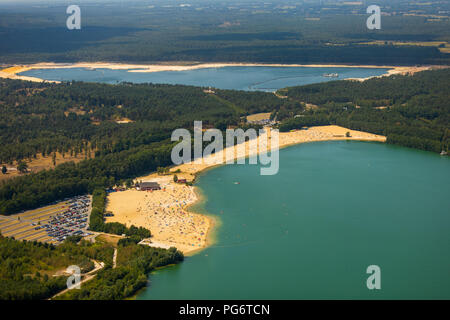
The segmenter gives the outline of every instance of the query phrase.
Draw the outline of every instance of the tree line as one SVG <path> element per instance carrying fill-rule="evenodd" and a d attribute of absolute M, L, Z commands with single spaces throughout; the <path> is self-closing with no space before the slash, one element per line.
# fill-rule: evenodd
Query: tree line
<path fill-rule="evenodd" d="M 179 263 L 184 260 L 183 254 L 174 248 L 164 249 L 140 245 L 131 242 L 119 244 L 117 256 L 117 268 L 113 268 L 113 259 L 114 247 L 110 244 L 99 241 L 94 243 L 75 237 L 69 237 L 61 244 L 57 246 L 48 243 L 20 241 L 4 237 L 0 235 L 0 300 L 19 300 L 48 299 L 66 288 L 67 275 L 54 276 L 59 270 L 64 270 L 71 265 L 78 265 L 83 274 L 93 269 L 92 259 L 105 263 L 104 268 L 100 270 L 95 278 L 83 284 L 81 290 L 73 290 L 55 298 L 59 299 L 107 300 L 118 299 L 123 299 L 132 295 L 147 284 L 147 278 L 150 272 L 158 267 Z"/>
<path fill-rule="evenodd" d="M 387 136 L 387 143 L 395 144 L 418 149 L 435 152 L 448 151 L 449 144 L 450 104 L 448 93 L 450 85 L 450 69 L 419 72 L 413 76 L 401 75 L 371 79 L 363 82 L 357 81 L 339 81 L 289 88 L 284 93 L 291 99 L 317 105 L 318 109 L 303 110 L 296 118 L 285 117 L 279 127 L 282 132 L 309 126 L 335 124 L 349 128 Z"/>
<path fill-rule="evenodd" d="M 91 259 L 103 261 L 107 264 L 112 264 L 113 248 L 109 245 L 98 243 L 94 244 L 86 241 L 77 244 L 69 240 L 60 245 L 56 246 L 46 243 L 14 240 L 13 238 L 2 237 L 0 233 L 0 300 L 15 300 L 46 299 L 63 290 L 66 286 L 67 276 L 53 276 L 57 271 L 64 269 L 71 265 L 79 265 L 82 273 L 90 271 L 93 267 Z"/>
<path fill-rule="evenodd" d="M 55 168 L 18 177 L 0 184 L 0 214 L 9 214 L 38 207 L 66 197 L 89 193 L 95 190 L 112 187 L 171 164 L 170 156 L 173 144 L 169 138 L 172 130 L 178 128 L 192 129 L 194 120 L 203 120 L 204 126 L 219 127 L 224 130 L 229 126 L 245 126 L 245 116 L 251 113 L 272 112 L 272 118 L 282 121 L 278 128 L 283 131 L 310 126 L 333 124 L 386 136 L 389 143 L 436 152 L 449 149 L 449 109 L 448 88 L 450 84 L 450 69 L 419 72 L 413 76 L 397 75 L 363 81 L 339 81 L 288 88 L 278 91 L 278 97 L 271 93 L 227 90 L 217 90 L 215 94 L 207 94 L 199 87 L 125 83 L 116 85 L 74 82 L 58 84 L 38 83 L 10 80 L 0 80 L 0 110 L 6 117 L 0 117 L 0 141 L 4 147 L 0 149 L 0 158 L 4 161 L 18 160 L 24 155 L 21 150 L 27 146 L 34 146 L 24 153 L 32 157 L 35 152 L 53 152 L 58 149 L 59 141 L 66 141 L 68 150 L 73 147 L 78 152 L 88 149 L 95 153 L 92 158 L 88 158 L 76 164 L 72 162 L 59 164 Z M 118 124 L 114 120 L 122 117 L 135 121 L 128 124 Z M 112 227 L 117 232 L 123 231 L 122 227 Z"/>
<path fill-rule="evenodd" d="M 103 189 L 96 189 L 93 193 L 92 206 L 92 210 L 90 216 L 89 229 L 95 231 L 115 234 L 120 235 L 125 234 L 127 237 L 125 243 L 131 240 L 135 243 L 139 243 L 142 239 L 151 237 L 151 231 L 143 227 L 137 227 L 133 225 L 129 227 L 121 223 L 116 222 L 104 223 L 104 217 L 106 202 L 106 191 Z"/>

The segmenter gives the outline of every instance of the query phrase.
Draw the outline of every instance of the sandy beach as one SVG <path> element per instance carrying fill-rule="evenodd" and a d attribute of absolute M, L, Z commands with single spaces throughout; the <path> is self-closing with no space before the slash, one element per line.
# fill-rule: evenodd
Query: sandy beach
<path fill-rule="evenodd" d="M 49 81 L 34 77 L 19 75 L 19 73 L 27 71 L 33 69 L 33 67 L 29 66 L 14 66 L 12 67 L 0 70 L 0 78 L 19 80 L 29 81 L 36 82 L 43 82 L 56 83 L 60 83 L 57 81 Z"/>
<path fill-rule="evenodd" d="M 216 221 L 212 217 L 189 211 L 188 207 L 199 200 L 194 187 L 183 184 L 174 183 L 172 174 L 164 176 L 153 174 L 135 179 L 135 181 L 158 182 L 163 190 L 151 191 L 143 191 L 131 190 L 111 193 L 108 197 L 107 211 L 112 211 L 115 216 L 107 218 L 107 222 L 120 222 L 129 225 L 143 226 L 150 229 L 153 237 L 144 242 L 153 246 L 167 248 L 173 246 L 177 248 L 187 255 L 193 254 L 213 243 L 214 240 L 211 235 Z M 292 145 L 309 142 L 335 140 L 353 140 L 386 142 L 386 137 L 358 131 L 351 130 L 337 126 L 321 126 L 311 128 L 307 130 L 299 130 L 279 134 L 279 147 L 283 148 Z M 199 172 L 218 165 L 211 157 L 171 168 L 171 172 L 177 171 L 177 178 L 192 181 Z M 225 148 L 214 156 L 226 160 L 251 156 L 259 153 L 257 145 L 247 141 L 244 145 L 234 146 L 234 154 Z M 268 130 L 257 139 L 265 139 L 272 137 L 271 132 Z M 350 132 L 350 137 L 346 137 L 346 132 Z"/>
<path fill-rule="evenodd" d="M 107 222 L 119 222 L 129 225 L 142 226 L 151 229 L 152 237 L 143 242 L 149 245 L 166 248 L 174 246 L 187 255 L 192 254 L 204 248 L 213 242 L 211 235 L 216 222 L 214 218 L 189 211 L 188 207 L 199 200 L 194 187 L 183 184 L 173 183 L 173 174 L 162 176 L 155 173 L 144 177 L 137 178 L 134 182 L 141 181 L 146 182 L 150 181 L 158 182 L 163 189 L 151 192 L 132 190 L 112 193 L 108 196 L 107 211 L 113 212 L 115 216 L 107 218 Z M 84 68 L 93 69 L 102 68 L 140 72 L 179 71 L 206 68 L 219 68 L 229 66 L 261 66 L 284 67 L 347 67 L 386 68 L 391 70 L 385 75 L 398 74 L 410 74 L 432 68 L 433 67 L 410 67 L 347 65 L 305 65 L 297 64 L 293 65 L 271 64 L 237 63 L 223 63 L 173 64 L 147 65 L 98 62 L 96 63 L 77 63 L 69 64 L 41 63 L 30 65 L 9 67 L 0 71 L 0 77 L 41 82 L 45 80 L 18 75 L 22 72 L 33 69 L 64 68 Z M 377 135 L 355 131 L 336 126 L 323 126 L 279 134 L 279 148 L 301 143 L 318 141 L 337 140 L 355 140 L 384 142 L 387 138 Z M 235 153 L 223 150 L 215 154 L 214 159 L 210 157 L 192 163 L 179 165 L 171 169 L 171 172 L 180 171 L 177 175 L 179 179 L 193 181 L 198 173 L 217 165 L 217 159 L 221 159 L 225 162 L 230 159 L 243 158 L 259 154 L 258 143 L 246 142 L 242 150 L 242 145 L 234 147 Z M 257 139 L 270 139 L 270 133 L 266 132 Z M 351 137 L 346 137 L 346 132 L 350 132 Z M 354 79 L 363 81 L 367 79 Z"/>
<path fill-rule="evenodd" d="M 0 70 L 0 77 L 4 78 L 25 80 L 37 82 L 44 82 L 45 80 L 39 78 L 20 75 L 21 72 L 36 69 L 49 69 L 72 68 L 101 69 L 124 70 L 128 70 L 128 72 L 145 73 L 167 71 L 184 71 L 208 68 L 218 68 L 236 66 L 254 66 L 277 67 L 334 67 L 357 68 L 377 68 L 390 69 L 384 76 L 388 76 L 394 74 L 412 74 L 416 72 L 437 68 L 436 66 L 423 66 L 419 67 L 413 66 L 409 67 L 389 66 L 361 65 L 318 64 L 268 64 L 246 63 L 206 63 L 176 64 L 175 62 L 172 64 L 128 64 L 104 62 L 80 62 L 76 63 L 40 63 L 28 65 L 17 65 L 6 69 Z M 363 81 L 371 78 L 363 79 L 347 79 L 350 80 L 359 80 Z M 59 81 L 46 81 L 57 83 Z"/>
<path fill-rule="evenodd" d="M 111 193 L 108 197 L 108 201 L 106 210 L 114 213 L 114 217 L 107 217 L 105 222 L 120 222 L 129 225 L 143 226 L 151 230 L 152 234 L 150 241 L 146 240 L 143 242 L 152 246 L 166 248 L 175 247 L 184 253 L 189 254 L 207 246 L 208 239 L 207 235 L 214 222 L 212 218 L 188 211 L 187 207 L 197 201 L 198 197 L 194 190 L 194 187 L 183 184 L 174 183 L 172 175 L 161 176 L 155 173 L 148 176 L 138 178 L 137 181 L 151 181 L 158 182 L 162 189 L 154 191 L 144 191 L 130 190 Z M 183 174 L 177 174 L 182 179 Z"/>

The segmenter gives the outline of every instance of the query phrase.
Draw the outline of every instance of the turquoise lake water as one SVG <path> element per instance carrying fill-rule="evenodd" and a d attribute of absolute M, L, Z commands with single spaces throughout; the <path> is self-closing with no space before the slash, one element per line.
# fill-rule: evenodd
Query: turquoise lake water
<path fill-rule="evenodd" d="M 90 70 L 83 68 L 45 69 L 30 70 L 19 74 L 48 80 L 63 81 L 72 81 L 102 82 L 112 84 L 121 82 L 179 84 L 208 87 L 209 86 L 221 89 L 231 89 L 253 91 L 257 90 L 264 91 L 274 91 L 285 87 L 352 78 L 363 78 L 385 74 L 389 69 L 365 68 L 341 68 L 283 67 L 267 67 L 250 66 L 246 67 L 236 67 L 208 68 L 185 71 L 171 71 L 148 73 L 136 73 L 125 70 L 98 69 Z M 339 78 L 328 78 L 322 76 L 329 73 L 339 73 Z"/>
<path fill-rule="evenodd" d="M 294 146 L 280 151 L 280 172 L 273 176 L 260 176 L 257 165 L 226 165 L 203 173 L 196 184 L 205 196 L 205 202 L 197 205 L 196 210 L 220 217 L 221 225 L 217 230 L 217 243 L 175 266 L 159 270 L 151 274 L 149 287 L 138 295 L 139 299 L 450 299 L 450 159 L 436 154 L 378 143 L 356 142 L 319 142 Z M 378 265 L 381 269 L 381 290 L 368 290 L 366 285 L 368 265 Z"/>

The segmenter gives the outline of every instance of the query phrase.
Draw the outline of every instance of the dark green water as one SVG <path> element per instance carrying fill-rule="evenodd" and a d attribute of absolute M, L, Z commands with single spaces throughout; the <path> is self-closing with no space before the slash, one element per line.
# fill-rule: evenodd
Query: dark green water
<path fill-rule="evenodd" d="M 196 255 L 188 258 L 182 264 L 157 271 L 150 276 L 150 285 L 137 299 L 406 299 L 450 299 L 450 159 L 435 154 L 376 143 L 352 142 L 322 142 L 301 145 L 281 150 L 279 175 L 260 177 L 258 165 L 229 165 L 210 170 L 202 175 L 197 184 L 207 198 L 199 209 L 220 217 L 222 224 L 218 230 L 216 244 Z M 368 290 L 366 286 L 366 267 L 377 264 L 381 269 L 381 290 Z"/>

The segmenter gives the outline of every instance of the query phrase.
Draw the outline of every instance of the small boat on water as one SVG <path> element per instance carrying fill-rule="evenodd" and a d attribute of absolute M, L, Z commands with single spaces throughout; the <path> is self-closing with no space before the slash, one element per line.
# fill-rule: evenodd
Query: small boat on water
<path fill-rule="evenodd" d="M 325 73 L 327 74 L 323 74 L 323 77 L 335 78 L 339 77 L 339 74 L 337 73 L 327 73 L 329 74 Z"/>
<path fill-rule="evenodd" d="M 446 151 L 442 150 L 440 154 L 442 156 L 448 155 L 448 153 Z"/>
<path fill-rule="evenodd" d="M 239 182 L 234 182 L 234 184 L 239 185 L 241 183 Z"/>

